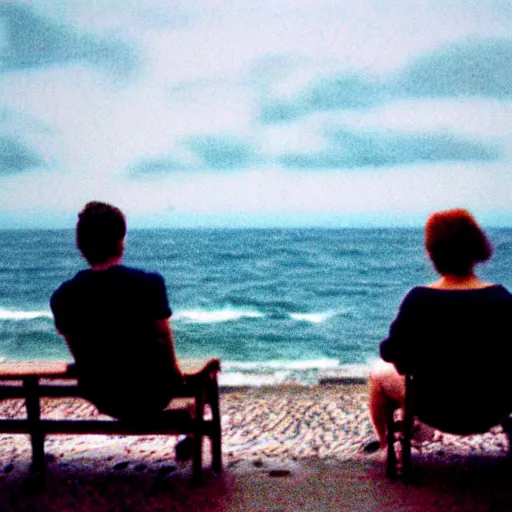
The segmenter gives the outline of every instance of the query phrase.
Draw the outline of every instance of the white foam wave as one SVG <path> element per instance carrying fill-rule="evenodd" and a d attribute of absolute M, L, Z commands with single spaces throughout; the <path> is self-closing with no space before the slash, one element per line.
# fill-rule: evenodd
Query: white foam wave
<path fill-rule="evenodd" d="M 283 383 L 286 379 L 286 375 L 280 373 L 269 375 L 258 375 L 246 374 L 242 372 L 231 372 L 227 373 L 221 373 L 219 376 L 219 383 L 221 386 L 232 387 L 237 387 L 239 386 L 244 387 L 275 386 Z"/>
<path fill-rule="evenodd" d="M 51 312 L 47 311 L 14 311 L 0 308 L 0 320 L 13 320 L 17 321 L 28 320 L 32 320 L 38 318 L 46 318 L 53 319 Z"/>
<path fill-rule="evenodd" d="M 279 361 L 257 362 L 222 362 L 222 371 L 219 378 L 221 386 L 232 387 L 244 387 L 277 386 L 287 383 L 297 385 L 314 385 L 320 383 L 331 383 L 353 381 L 365 381 L 368 377 L 370 367 L 366 364 L 341 364 L 335 359 L 322 359 L 306 361 Z"/>
<path fill-rule="evenodd" d="M 338 359 L 322 358 L 317 359 L 309 360 L 296 360 L 290 361 L 282 360 L 259 361 L 249 362 L 223 361 L 222 366 L 223 370 L 230 371 L 263 371 L 267 370 L 275 372 L 277 370 L 287 371 L 294 370 L 304 371 L 309 370 L 317 370 L 334 369 L 340 367 Z"/>
<path fill-rule="evenodd" d="M 215 323 L 231 321 L 235 321 L 244 318 L 260 318 L 265 316 L 263 313 L 251 310 L 241 310 L 223 309 L 221 310 L 215 310 L 211 311 L 205 310 L 187 310 L 176 313 L 173 317 L 174 320 L 187 322 L 190 323 Z"/>
<path fill-rule="evenodd" d="M 328 312 L 314 313 L 290 313 L 290 317 L 295 320 L 298 321 L 308 322 L 318 324 L 322 323 L 336 315 L 335 311 L 326 311 Z"/>

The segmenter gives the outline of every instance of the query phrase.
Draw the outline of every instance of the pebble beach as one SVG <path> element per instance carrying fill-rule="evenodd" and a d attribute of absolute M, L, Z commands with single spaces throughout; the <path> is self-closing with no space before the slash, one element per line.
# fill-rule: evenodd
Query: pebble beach
<path fill-rule="evenodd" d="M 205 487 L 195 490 L 190 487 L 190 463 L 177 463 L 174 458 L 175 437 L 153 436 L 48 436 L 46 443 L 48 478 L 46 489 L 31 490 L 29 478 L 30 446 L 27 435 L 0 435 L 0 511 L 131 510 L 339 510 L 339 500 L 350 499 L 352 510 L 383 510 L 391 503 L 389 510 L 416 510 L 411 499 L 418 499 L 418 510 L 491 510 L 483 508 L 454 508 L 478 490 L 478 498 L 471 497 L 472 506 L 487 506 L 486 496 L 508 469 L 505 465 L 507 445 L 506 439 L 499 426 L 484 435 L 461 437 L 437 433 L 427 441 L 417 443 L 414 452 L 419 474 L 429 485 L 416 487 L 412 494 L 401 482 L 390 482 L 385 478 L 383 462 L 362 454 L 362 447 L 373 437 L 366 404 L 367 388 L 365 384 L 330 384 L 311 386 L 286 386 L 222 390 L 221 401 L 223 436 L 224 474 L 216 477 L 207 470 Z M 43 415 L 49 417 L 95 416 L 99 413 L 88 402 L 72 399 L 55 401 L 48 398 L 43 405 Z M 0 405 L 2 417 L 24 415 L 24 405 L 18 401 L 2 401 Z M 469 476 L 478 481 L 478 486 L 458 488 Z M 438 491 L 443 495 L 426 508 L 427 498 L 433 500 Z M 508 484 L 503 490 L 503 501 L 512 504 L 508 501 Z M 319 479 L 321 492 L 314 500 L 311 493 L 318 492 Z M 450 490 L 442 487 L 450 483 L 456 486 Z"/>

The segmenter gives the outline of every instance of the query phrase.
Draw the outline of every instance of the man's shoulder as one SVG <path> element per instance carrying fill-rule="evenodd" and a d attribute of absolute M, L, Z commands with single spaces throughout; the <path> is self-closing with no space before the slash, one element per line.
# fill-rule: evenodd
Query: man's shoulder
<path fill-rule="evenodd" d="M 163 282 L 164 280 L 162 276 L 158 272 L 148 271 L 138 268 L 121 265 L 112 270 L 122 279 L 131 280 L 138 282 Z"/>
<path fill-rule="evenodd" d="M 81 270 L 75 274 L 75 276 L 68 280 L 63 282 L 56 291 L 70 289 L 91 282 L 115 280 L 128 280 L 143 281 L 147 280 L 152 281 L 159 280 L 163 280 L 163 278 L 159 273 L 145 270 L 139 268 L 121 265 L 117 265 L 104 271 L 94 271 L 90 269 Z"/>
<path fill-rule="evenodd" d="M 80 271 L 72 278 L 62 283 L 53 293 L 50 300 L 51 305 L 61 304 L 73 299 L 77 296 L 87 297 L 92 293 L 98 293 L 98 290 L 116 290 L 122 293 L 130 291 L 134 293 L 144 292 L 145 293 L 151 293 L 155 290 L 165 289 L 165 282 L 163 277 L 159 273 L 147 271 L 138 268 L 118 265 L 105 271 L 93 271 L 89 269 Z"/>
<path fill-rule="evenodd" d="M 63 282 L 52 294 L 51 299 L 53 301 L 58 298 L 72 292 L 75 287 L 78 286 L 81 281 L 86 278 L 87 270 L 82 270 L 77 273 L 74 277 Z"/>

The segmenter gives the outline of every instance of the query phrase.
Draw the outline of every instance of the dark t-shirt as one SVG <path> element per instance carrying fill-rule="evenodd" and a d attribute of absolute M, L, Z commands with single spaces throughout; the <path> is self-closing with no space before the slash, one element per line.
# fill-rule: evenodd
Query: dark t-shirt
<path fill-rule="evenodd" d="M 388 338 L 381 343 L 380 352 L 383 359 L 394 364 L 400 373 L 413 373 L 415 381 L 415 393 L 418 416 L 426 422 L 444 430 L 464 433 L 460 430 L 486 430 L 512 409 L 512 391 L 509 377 L 512 360 L 512 295 L 500 284 L 480 289 L 464 290 L 442 290 L 425 287 L 414 287 L 403 300 L 398 315 L 391 325 Z"/>
<path fill-rule="evenodd" d="M 164 408 L 172 396 L 172 389 L 178 383 L 173 364 L 167 352 L 160 342 L 154 329 L 155 320 L 168 318 L 171 314 L 163 278 L 159 275 L 119 265 L 102 271 L 85 270 L 80 272 L 72 279 L 63 283 L 53 294 L 50 301 L 57 329 L 68 338 L 70 350 L 75 359 L 78 378 L 82 393 L 102 411 L 117 417 L 129 416 L 155 412 Z"/>

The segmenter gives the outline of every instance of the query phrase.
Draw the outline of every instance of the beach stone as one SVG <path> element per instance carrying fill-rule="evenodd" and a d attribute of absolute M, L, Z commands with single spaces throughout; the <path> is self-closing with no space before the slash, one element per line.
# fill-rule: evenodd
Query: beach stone
<path fill-rule="evenodd" d="M 227 420 L 222 424 L 223 450 L 227 467 L 239 472 L 243 466 L 266 476 L 271 471 L 280 471 L 289 467 L 281 460 L 300 461 L 309 456 L 315 459 L 343 461 L 360 457 L 361 447 L 374 437 L 367 407 L 367 387 L 363 385 L 324 385 L 297 389 L 282 387 L 267 389 L 250 389 L 235 393 L 223 390 L 221 398 L 221 414 Z M 58 465 L 69 464 L 94 471 L 123 470 L 131 465 L 135 472 L 152 471 L 162 477 L 178 469 L 170 464 L 175 438 L 167 436 L 141 436 L 133 437 L 111 436 L 70 436 L 49 437 L 47 448 L 58 455 Z M 498 457 L 507 455 L 508 444 L 501 428 L 496 428 L 481 436 L 461 436 L 439 434 L 417 446 L 416 456 L 445 461 L 465 461 L 468 455 L 490 454 Z M 10 461 L 13 467 L 24 472 L 30 461 L 30 443 L 24 436 L 0 435 L 0 448 L 5 462 Z M 92 410 L 86 406 L 68 411 L 62 401 L 43 403 L 43 415 L 59 414 L 63 417 L 76 414 L 87 416 Z M 10 400 L 0 401 L 0 409 L 4 417 L 24 416 L 24 408 L 10 408 Z M 15 470 L 6 465 L 0 466 L 2 474 Z M 182 470 L 188 472 L 188 465 Z M 120 477 L 113 474 L 113 480 Z M 292 475 L 296 471 L 292 465 Z"/>
<path fill-rule="evenodd" d="M 157 472 L 159 476 L 164 476 L 173 472 L 176 470 L 176 466 L 170 465 L 166 465 L 161 467 L 160 467 Z"/>
<path fill-rule="evenodd" d="M 277 470 L 273 470 L 269 471 L 268 475 L 271 477 L 287 477 L 291 475 L 291 471 L 290 470 L 282 469 L 275 469 Z"/>
<path fill-rule="evenodd" d="M 131 461 L 122 461 L 124 462 L 120 462 L 114 465 L 114 469 L 117 470 L 123 470 L 127 468 L 129 466 L 130 462 Z"/>

